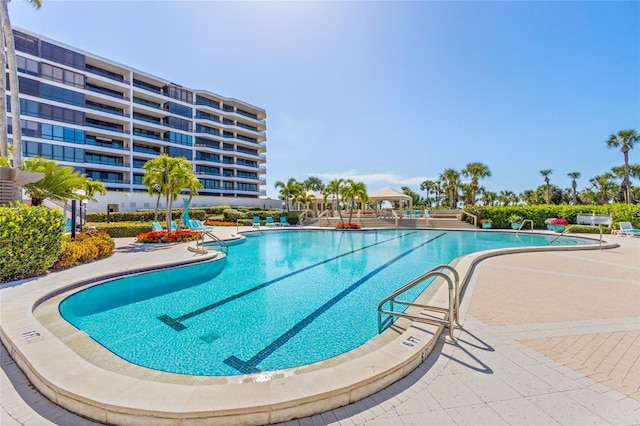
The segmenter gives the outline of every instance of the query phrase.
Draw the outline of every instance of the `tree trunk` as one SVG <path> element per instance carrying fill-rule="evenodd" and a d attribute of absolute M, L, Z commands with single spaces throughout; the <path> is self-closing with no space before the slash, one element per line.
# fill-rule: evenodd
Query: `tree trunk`
<path fill-rule="evenodd" d="M 11 99 L 12 125 L 13 163 L 13 167 L 20 169 L 22 168 L 22 144 L 20 118 L 19 81 L 18 79 L 14 37 L 8 13 L 8 0 L 0 0 L 0 17 L 2 24 L 2 28 L 6 45 L 7 57 L 7 62 L 9 70 L 9 80 Z M 21 187 L 19 189 L 21 195 Z"/>
<path fill-rule="evenodd" d="M 2 73 L 2 77 L 0 80 L 0 92 L 1 96 L 0 103 L 0 157 L 9 157 L 8 150 L 7 116 L 6 93 L 6 73 Z M 0 68 L 6 71 L 6 58 L 4 48 L 5 44 L 2 32 L 0 32 L 0 44 L 3 48 L 0 54 Z"/>

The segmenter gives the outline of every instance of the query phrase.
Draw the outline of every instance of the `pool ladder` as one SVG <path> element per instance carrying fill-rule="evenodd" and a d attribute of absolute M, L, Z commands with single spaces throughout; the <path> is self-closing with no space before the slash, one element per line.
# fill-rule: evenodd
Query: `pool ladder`
<path fill-rule="evenodd" d="M 400 317 L 407 318 L 413 321 L 445 326 L 449 328 L 449 338 L 453 341 L 455 340 L 453 336 L 454 322 L 459 326 L 459 274 L 454 268 L 448 265 L 439 265 L 399 288 L 383 299 L 378 306 L 378 325 L 380 333 L 389 323 L 392 317 Z M 432 278 L 441 278 L 445 280 L 448 286 L 448 308 L 439 307 L 400 300 L 396 298 L 421 283 Z M 395 310 L 396 304 L 408 307 L 416 307 L 423 310 L 432 311 L 445 314 L 445 319 L 429 318 L 418 315 L 408 314 L 403 311 Z M 453 272 L 454 280 L 448 275 L 440 271 L 443 270 Z M 390 303 L 390 308 L 385 310 L 384 306 L 386 303 Z M 387 320 L 383 322 L 382 315 L 388 315 Z"/>
<path fill-rule="evenodd" d="M 196 252 L 200 254 L 206 254 L 207 252 L 205 245 L 205 235 L 211 238 L 215 244 L 217 244 L 221 247 L 221 251 L 227 254 L 228 252 L 228 244 L 223 240 L 222 240 L 210 231 L 201 231 L 197 240 L 196 241 Z"/>

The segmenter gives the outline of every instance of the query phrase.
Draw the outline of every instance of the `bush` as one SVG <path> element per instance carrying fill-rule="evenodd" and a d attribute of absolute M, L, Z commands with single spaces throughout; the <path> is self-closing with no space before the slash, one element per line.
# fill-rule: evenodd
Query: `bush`
<path fill-rule="evenodd" d="M 151 222 L 117 222 L 115 223 L 91 223 L 86 225 L 96 228 L 96 230 L 103 231 L 112 238 L 135 237 L 139 234 L 151 230 Z"/>
<path fill-rule="evenodd" d="M 338 223 L 335 228 L 338 229 L 361 229 L 361 228 L 360 224 L 354 223 L 348 224 L 350 223 Z"/>
<path fill-rule="evenodd" d="M 166 230 L 161 231 L 152 231 L 141 234 L 136 237 L 138 243 L 162 243 L 183 242 L 194 241 L 200 236 L 200 232 L 192 230 L 179 230 L 170 232 Z"/>
<path fill-rule="evenodd" d="M 53 266 L 53 270 L 60 270 L 101 259 L 112 255 L 115 249 L 115 243 L 107 233 L 103 231 L 91 231 L 87 232 L 81 232 L 76 235 L 76 241 L 72 241 L 69 235 L 63 235 L 64 249 Z"/>
<path fill-rule="evenodd" d="M 0 281 L 13 280 L 43 274 L 55 263 L 63 248 L 62 236 L 66 225 L 66 219 L 59 211 L 42 206 L 28 207 L 20 203 L 16 203 L 5 207 L 0 207 L 0 270 Z"/>

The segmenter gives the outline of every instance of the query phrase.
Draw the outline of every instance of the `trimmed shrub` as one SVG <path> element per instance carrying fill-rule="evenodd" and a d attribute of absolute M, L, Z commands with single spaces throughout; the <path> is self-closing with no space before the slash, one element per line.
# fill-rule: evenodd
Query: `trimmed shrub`
<path fill-rule="evenodd" d="M 115 223 L 91 223 L 87 225 L 93 227 L 99 231 L 103 231 L 112 238 L 135 237 L 139 234 L 151 230 L 151 222 L 117 222 Z"/>
<path fill-rule="evenodd" d="M 42 206 L 28 207 L 20 203 L 16 203 L 5 207 L 0 207 L 0 257 L 0 281 L 14 280 L 42 274 L 46 272 L 56 261 L 63 248 L 62 236 L 66 225 L 66 219 L 59 211 Z"/>
<path fill-rule="evenodd" d="M 115 243 L 107 233 L 103 231 L 91 231 L 87 232 L 81 232 L 76 235 L 76 241 L 72 241 L 69 235 L 63 235 L 64 249 L 53 266 L 53 270 L 60 270 L 101 259 L 112 255 L 115 249 Z"/>

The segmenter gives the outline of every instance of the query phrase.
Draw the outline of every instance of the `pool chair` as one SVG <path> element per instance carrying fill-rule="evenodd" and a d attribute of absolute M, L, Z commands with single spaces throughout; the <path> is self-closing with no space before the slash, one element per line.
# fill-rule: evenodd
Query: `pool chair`
<path fill-rule="evenodd" d="M 171 231 L 176 231 L 178 230 L 178 226 L 176 222 L 175 221 L 171 221 Z"/>
<path fill-rule="evenodd" d="M 411 218 L 411 210 L 406 210 L 405 213 L 404 218 Z"/>
<path fill-rule="evenodd" d="M 280 225 L 283 226 L 290 226 L 290 223 L 288 223 L 287 218 L 285 216 L 281 216 L 280 219 Z"/>
<path fill-rule="evenodd" d="M 163 230 L 162 226 L 159 222 L 155 221 L 154 220 L 151 224 L 152 228 L 152 231 L 158 232 L 156 231 L 161 231 Z"/>
<path fill-rule="evenodd" d="M 276 226 L 275 225 L 275 224 L 272 217 L 266 217 L 266 225 L 270 227 Z"/>
<path fill-rule="evenodd" d="M 420 210 L 414 210 L 413 217 L 417 219 L 418 218 L 420 218 Z"/>
<path fill-rule="evenodd" d="M 205 225 L 199 220 L 194 219 L 190 219 L 189 222 L 189 227 L 191 230 L 204 231 L 212 229 L 213 227 Z"/>
<path fill-rule="evenodd" d="M 258 228 L 259 230 L 260 224 L 260 218 L 258 216 L 254 216 L 253 218 L 252 227 Z"/>
<path fill-rule="evenodd" d="M 625 235 L 629 237 L 632 236 L 640 236 L 640 229 L 638 229 L 634 228 L 631 222 L 619 222 L 619 224 L 622 235 Z"/>

